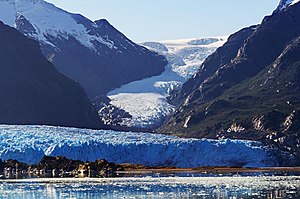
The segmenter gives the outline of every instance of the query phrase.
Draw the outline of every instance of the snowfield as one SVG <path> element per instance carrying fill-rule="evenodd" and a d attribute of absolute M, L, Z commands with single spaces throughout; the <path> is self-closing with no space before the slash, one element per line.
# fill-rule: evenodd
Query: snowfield
<path fill-rule="evenodd" d="M 108 93 L 107 95 L 112 101 L 109 103 L 129 113 L 133 118 L 124 118 L 119 124 L 123 126 L 149 129 L 158 127 L 163 121 L 165 117 L 169 115 L 174 111 L 175 107 L 167 102 L 167 98 L 172 91 L 180 89 L 183 84 L 196 73 L 205 59 L 227 41 L 227 37 L 215 37 L 211 38 L 199 38 L 179 40 L 173 40 L 157 42 L 146 42 L 142 44 L 149 49 L 167 57 L 169 64 L 165 67 L 165 71 L 160 75 L 138 81 L 132 82 Z"/>
<path fill-rule="evenodd" d="M 257 142 L 234 140 L 230 140 L 186 139 L 170 136 L 156 134 L 123 132 L 70 128 L 43 126 L 0 125 L 0 157 L 2 160 L 13 159 L 23 162 L 34 164 L 38 163 L 44 155 L 55 156 L 65 156 L 72 159 L 79 159 L 83 161 L 94 161 L 97 159 L 104 159 L 118 163 L 131 163 L 142 164 L 150 166 L 174 166 L 184 168 L 206 166 L 233 166 L 256 167 L 277 166 L 277 161 L 272 150 Z"/>

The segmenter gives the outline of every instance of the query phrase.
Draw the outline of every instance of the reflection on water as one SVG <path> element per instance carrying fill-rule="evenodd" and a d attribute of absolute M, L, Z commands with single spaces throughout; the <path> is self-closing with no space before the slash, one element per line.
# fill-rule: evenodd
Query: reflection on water
<path fill-rule="evenodd" d="M 58 179 L 24 180 L 8 180 L 0 181 L 0 198 L 23 199 L 31 198 L 52 199 L 64 199 L 109 198 L 267 198 L 271 199 L 280 198 L 300 198 L 300 177 L 294 176 L 287 176 L 243 177 L 173 177 L 153 178 L 149 177 L 143 178 L 126 178 L 104 179 Z"/>
<path fill-rule="evenodd" d="M 275 170 L 263 171 L 254 171 L 256 170 L 245 171 L 237 169 L 237 171 L 227 170 L 222 169 L 218 170 L 210 171 L 188 170 L 154 170 L 149 169 L 147 170 L 136 170 L 118 171 L 116 174 L 117 177 L 122 177 L 129 178 L 133 177 L 138 178 L 151 177 L 155 178 L 166 177 L 220 177 L 243 176 L 300 176 L 300 172 L 298 171 Z M 58 178 L 62 177 L 66 178 L 70 178 L 73 176 L 65 172 L 55 176 L 53 173 L 47 173 L 43 172 L 39 173 L 31 173 L 23 172 L 25 173 L 17 172 L 4 172 L 2 176 L 0 173 L 0 179 L 25 179 L 48 178 Z M 75 177 L 81 178 L 88 177 L 88 175 L 79 175 Z"/>

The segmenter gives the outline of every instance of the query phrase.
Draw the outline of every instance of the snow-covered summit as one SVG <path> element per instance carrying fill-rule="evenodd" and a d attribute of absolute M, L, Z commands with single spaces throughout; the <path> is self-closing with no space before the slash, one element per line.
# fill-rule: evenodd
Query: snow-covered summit
<path fill-rule="evenodd" d="M 99 42 L 105 45 L 110 48 L 114 47 L 114 43 L 107 38 L 91 34 L 91 30 L 84 26 L 84 24 L 80 23 L 75 19 L 76 15 L 67 12 L 49 3 L 42 0 L 0 0 L 0 19 L 6 24 L 10 26 L 18 29 L 23 28 L 21 26 L 26 26 L 26 30 L 30 29 L 33 31 L 25 32 L 24 34 L 29 37 L 35 39 L 48 45 L 55 46 L 55 43 L 49 40 L 49 37 L 60 37 L 67 38 L 72 37 L 79 41 L 83 45 L 92 49 L 94 48 L 94 42 Z M 98 27 L 97 23 L 93 23 L 94 28 Z M 22 19 L 21 23 L 18 21 Z"/>
<path fill-rule="evenodd" d="M 295 4 L 299 2 L 300 0 L 281 0 L 279 4 L 279 5 L 275 11 L 275 13 L 280 12 L 280 11 L 285 9 L 286 8 Z"/>

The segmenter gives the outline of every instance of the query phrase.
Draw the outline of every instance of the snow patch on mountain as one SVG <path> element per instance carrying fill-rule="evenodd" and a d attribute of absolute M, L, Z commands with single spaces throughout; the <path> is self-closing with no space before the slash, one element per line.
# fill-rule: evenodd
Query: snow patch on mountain
<path fill-rule="evenodd" d="M 167 57 L 169 64 L 165 67 L 165 71 L 160 75 L 138 81 L 132 82 L 108 93 L 107 95 L 111 100 L 111 104 L 129 113 L 133 117 L 123 119 L 123 121 L 119 123 L 122 126 L 140 128 L 155 128 L 162 123 L 165 117 L 169 115 L 174 111 L 175 107 L 167 102 L 167 98 L 173 90 L 177 90 L 190 78 L 197 72 L 204 60 L 218 48 L 226 42 L 227 37 L 214 37 L 210 38 L 198 38 L 178 40 L 172 40 L 157 42 L 146 42 L 141 44 L 149 49 Z"/>
<path fill-rule="evenodd" d="M 2 160 L 15 159 L 26 163 L 37 164 L 44 155 L 55 156 L 65 156 L 72 159 L 86 161 L 93 161 L 104 158 L 106 160 L 118 163 L 130 163 L 143 164 L 151 166 L 169 166 L 184 167 L 217 166 L 233 166 L 256 167 L 277 166 L 277 161 L 272 150 L 259 142 L 236 140 L 185 139 L 176 137 L 157 134 L 122 132 L 69 128 L 42 126 L 1 125 L 0 125 L 0 157 Z"/>
<path fill-rule="evenodd" d="M 16 27 L 16 23 L 17 17 L 22 16 L 26 18 L 34 28 L 35 32 L 25 36 L 27 36 L 49 45 L 56 46 L 47 39 L 48 36 L 52 36 L 57 38 L 61 37 L 65 39 L 72 37 L 79 41 L 83 45 L 91 49 L 94 49 L 94 42 L 96 41 L 101 43 L 105 45 L 110 48 L 114 48 L 114 43 L 107 38 L 103 38 L 96 35 L 91 35 L 85 26 L 81 24 L 77 23 L 72 14 L 60 9 L 49 3 L 42 0 L 0 0 L 0 19 L 6 24 L 12 27 Z M 98 26 L 95 22 L 93 26 Z"/>
<path fill-rule="evenodd" d="M 284 9 L 295 4 L 299 2 L 300 0 L 281 0 L 279 4 L 279 5 L 275 11 L 276 12 L 274 13 L 279 12 Z"/>

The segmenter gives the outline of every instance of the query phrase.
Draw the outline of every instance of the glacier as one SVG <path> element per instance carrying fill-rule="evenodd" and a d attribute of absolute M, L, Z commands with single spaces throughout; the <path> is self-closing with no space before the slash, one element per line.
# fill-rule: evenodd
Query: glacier
<path fill-rule="evenodd" d="M 119 125 L 129 127 L 149 129 L 155 129 L 162 123 L 165 117 L 172 114 L 175 109 L 175 107 L 168 102 L 167 98 L 172 91 L 180 89 L 182 85 L 196 73 L 205 59 L 219 47 L 223 45 L 227 40 L 228 36 L 221 36 L 223 37 L 199 38 L 195 38 L 176 40 L 171 40 L 155 42 L 145 42 L 140 44 L 151 50 L 165 56 L 169 62 L 165 69 L 165 71 L 160 75 L 129 83 L 108 93 L 107 96 L 111 100 L 110 104 L 129 113 L 133 117 L 129 118 L 123 118 Z M 103 109 L 100 109 L 99 115 L 102 114 Z"/>
<path fill-rule="evenodd" d="M 222 140 L 198 139 L 189 139 L 157 134 L 143 133 L 121 132 L 106 130 L 96 130 L 72 128 L 45 126 L 27 125 L 0 125 L 0 157 L 2 160 L 15 159 L 19 161 L 31 164 L 37 164 L 44 155 L 53 156 L 64 156 L 75 160 L 90 161 L 94 161 L 98 159 L 104 159 L 118 163 L 127 163 L 142 164 L 150 166 L 173 166 L 183 168 L 191 168 L 205 166 L 232 166 L 255 167 L 269 167 L 278 165 L 278 161 L 275 155 L 275 151 L 259 142 L 226 139 Z"/>

